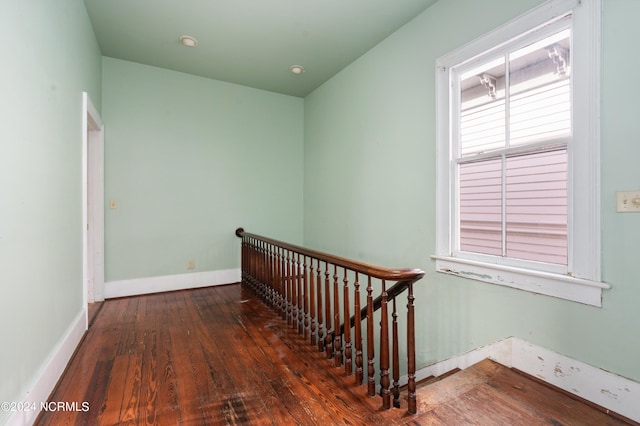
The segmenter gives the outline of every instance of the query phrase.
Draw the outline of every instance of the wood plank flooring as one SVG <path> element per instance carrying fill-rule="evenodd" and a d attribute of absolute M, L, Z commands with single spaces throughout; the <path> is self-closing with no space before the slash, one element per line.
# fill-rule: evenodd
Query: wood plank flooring
<path fill-rule="evenodd" d="M 581 424 L 616 425 L 625 423 L 568 397 L 569 401 L 560 398 L 556 392 L 509 369 L 490 363 L 455 374 L 441 381 L 418 389 L 419 415 L 408 416 L 404 399 L 401 408 L 380 412 L 381 398 L 366 398 L 366 386 L 353 386 L 353 377 L 344 377 L 343 369 L 332 368 L 333 363 L 286 326 L 285 322 L 236 284 L 183 291 L 109 300 L 103 305 L 50 399 L 54 402 L 74 403 L 81 408 L 88 402 L 88 410 L 64 410 L 43 412 L 36 425 L 317 425 L 470 424 L 488 425 L 501 424 Z"/>
<path fill-rule="evenodd" d="M 637 424 L 629 420 L 607 414 L 565 393 L 550 387 L 524 374 L 489 360 L 485 360 L 442 380 L 422 387 L 418 391 L 418 415 L 414 424 L 438 424 L 455 425 L 464 424 L 497 425 L 614 425 Z"/>
<path fill-rule="evenodd" d="M 104 302 L 95 302 L 93 303 L 88 303 L 87 307 L 88 311 L 88 324 L 90 327 L 93 323 L 102 306 Z"/>

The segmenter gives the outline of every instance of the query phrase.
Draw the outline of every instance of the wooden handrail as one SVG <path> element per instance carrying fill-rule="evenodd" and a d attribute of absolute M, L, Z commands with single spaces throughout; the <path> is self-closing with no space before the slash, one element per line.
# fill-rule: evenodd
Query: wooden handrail
<path fill-rule="evenodd" d="M 243 228 L 237 228 L 235 233 L 239 238 L 246 237 L 253 238 L 307 256 L 344 268 L 380 279 L 391 281 L 410 281 L 414 282 L 419 280 L 426 274 L 420 269 L 393 269 L 369 264 L 349 259 L 291 244 L 258 235 L 245 232 Z"/>
<path fill-rule="evenodd" d="M 413 284 L 425 275 L 421 269 L 400 269 L 386 268 L 361 262 L 245 232 L 241 227 L 234 232 L 242 241 L 242 285 L 255 293 L 282 316 L 287 325 L 323 352 L 334 367 L 344 368 L 344 375 L 351 376 L 355 365 L 355 385 L 363 384 L 365 369 L 363 341 L 364 322 L 366 327 L 366 357 L 367 395 L 376 396 L 375 365 L 379 365 L 379 386 L 383 409 L 391 408 L 393 396 L 393 406 L 400 407 L 399 374 L 400 370 L 397 297 L 407 291 L 406 326 L 407 412 L 414 415 L 417 410 L 415 379 L 415 311 Z M 376 310 L 380 310 L 379 331 L 372 318 Z M 365 308 L 361 306 L 361 279 L 366 301 Z M 379 357 L 375 354 L 374 343 L 379 342 Z M 374 287 L 380 290 L 379 296 L 373 297 Z"/>

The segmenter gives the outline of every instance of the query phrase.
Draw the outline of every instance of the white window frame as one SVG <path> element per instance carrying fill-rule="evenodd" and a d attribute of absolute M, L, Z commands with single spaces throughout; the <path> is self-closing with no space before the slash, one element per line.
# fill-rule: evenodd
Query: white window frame
<path fill-rule="evenodd" d="M 436 271 L 561 298 L 600 307 L 602 303 L 602 289 L 608 289 L 609 285 L 601 281 L 600 200 L 600 68 L 601 0 L 549 0 L 499 28 L 436 60 L 436 254 L 431 257 L 436 260 Z M 561 273 L 540 269 L 486 262 L 457 251 L 452 237 L 455 233 L 456 192 L 454 186 L 454 165 L 451 145 L 452 121 L 451 103 L 453 98 L 451 68 L 469 63 L 480 55 L 498 50 L 507 43 L 565 15 L 572 13 L 572 77 L 573 139 L 577 143 L 570 143 L 568 151 L 568 272 Z"/>

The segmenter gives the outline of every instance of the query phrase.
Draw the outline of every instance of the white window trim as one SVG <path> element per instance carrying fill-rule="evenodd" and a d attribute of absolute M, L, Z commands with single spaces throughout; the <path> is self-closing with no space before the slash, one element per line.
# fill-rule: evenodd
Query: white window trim
<path fill-rule="evenodd" d="M 436 254 L 431 257 L 435 259 L 437 271 L 561 298 L 600 307 L 602 303 L 602 289 L 610 288 L 608 284 L 601 282 L 600 199 L 600 68 L 601 0 L 549 0 L 499 28 L 436 60 L 436 162 Z M 568 184 L 572 190 L 569 191 L 569 274 L 565 275 L 517 267 L 488 263 L 461 257 L 455 252 L 451 234 L 455 209 L 451 184 L 454 171 L 450 142 L 451 126 L 450 98 L 451 92 L 450 68 L 473 59 L 487 51 L 500 48 L 510 40 L 564 15 L 572 10 L 574 34 L 573 41 L 572 85 L 582 88 L 573 92 L 574 139 L 582 141 L 579 147 L 573 146 L 569 160 L 570 177 Z M 573 163 L 582 165 L 574 168 Z"/>

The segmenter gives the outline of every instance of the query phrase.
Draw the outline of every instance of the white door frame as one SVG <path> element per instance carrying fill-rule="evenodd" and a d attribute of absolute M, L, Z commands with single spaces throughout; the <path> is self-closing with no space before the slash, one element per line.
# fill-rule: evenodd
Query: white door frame
<path fill-rule="evenodd" d="M 83 92 L 82 141 L 82 192 L 83 240 L 83 306 L 87 315 L 87 328 L 88 320 L 87 303 L 104 300 L 103 294 L 104 280 L 104 125 L 99 114 L 87 92 Z"/>

